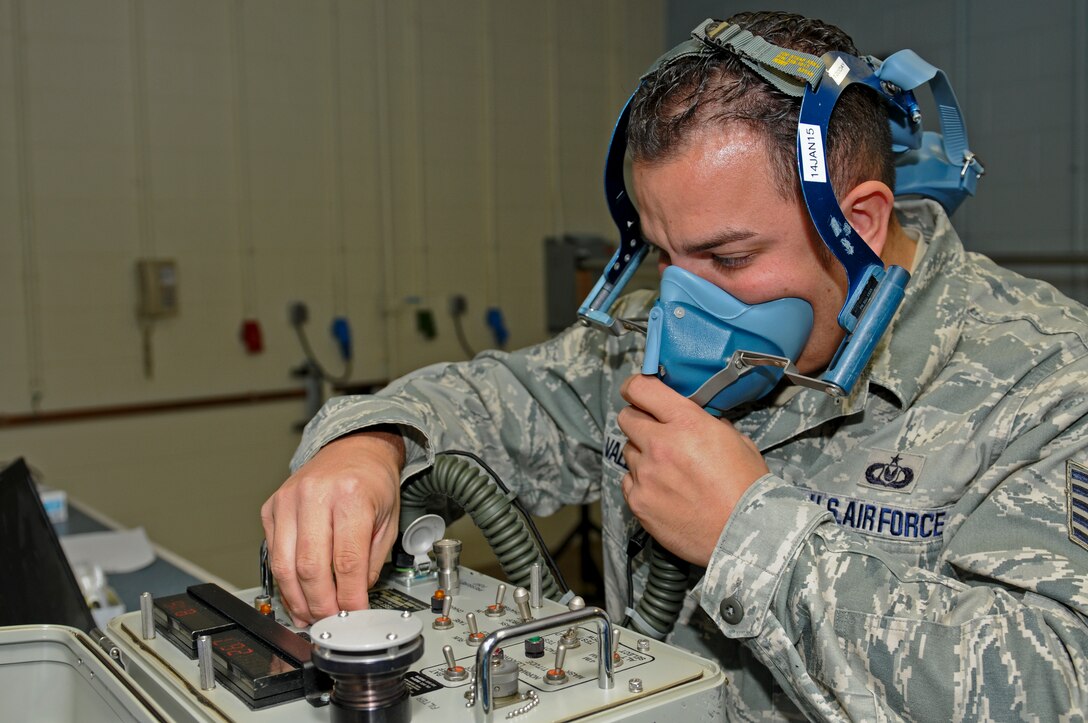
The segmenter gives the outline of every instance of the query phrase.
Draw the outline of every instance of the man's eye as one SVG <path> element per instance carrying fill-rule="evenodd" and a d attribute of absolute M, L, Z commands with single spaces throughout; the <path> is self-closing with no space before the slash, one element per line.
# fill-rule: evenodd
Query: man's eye
<path fill-rule="evenodd" d="M 754 253 L 741 256 L 712 256 L 711 258 L 714 264 L 727 269 L 736 269 L 748 265 L 754 259 Z"/>

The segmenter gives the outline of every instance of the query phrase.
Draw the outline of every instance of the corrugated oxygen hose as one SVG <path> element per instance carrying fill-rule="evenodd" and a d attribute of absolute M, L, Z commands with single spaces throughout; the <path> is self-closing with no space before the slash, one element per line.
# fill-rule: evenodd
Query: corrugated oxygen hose
<path fill-rule="evenodd" d="M 415 479 L 401 490 L 401 529 L 426 512 L 428 501 L 439 495 L 451 499 L 469 514 L 492 548 L 508 580 L 516 586 L 529 588 L 532 563 L 541 563 L 544 598 L 559 600 L 563 593 L 549 566 L 548 562 L 533 533 L 531 521 L 524 517 L 513 503 L 513 497 L 502 490 L 495 481 L 469 462 L 452 456 L 438 455 L 432 468 Z"/>
<path fill-rule="evenodd" d="M 401 490 L 401 530 L 427 511 L 428 502 L 439 496 L 450 499 L 467 512 L 489 543 L 507 577 L 515 586 L 528 587 L 533 563 L 541 563 L 544 597 L 557 601 L 565 593 L 549 567 L 549 560 L 536 536 L 531 522 L 513 503 L 513 496 L 501 489 L 497 482 L 466 460 L 446 455 L 437 455 L 434 466 Z M 664 638 L 675 624 L 687 593 L 688 564 L 654 543 L 650 550 L 650 567 L 644 592 L 636 607 L 637 614 L 654 629 L 641 631 L 658 639 Z M 638 621 L 633 621 L 636 628 L 642 628 Z"/>
<path fill-rule="evenodd" d="M 678 617 L 686 596 L 689 567 L 688 563 L 676 557 L 655 542 L 650 549 L 650 566 L 645 589 L 635 608 L 639 616 L 655 629 L 641 631 L 662 640 L 672 629 Z M 636 619 L 635 628 L 641 627 Z"/>

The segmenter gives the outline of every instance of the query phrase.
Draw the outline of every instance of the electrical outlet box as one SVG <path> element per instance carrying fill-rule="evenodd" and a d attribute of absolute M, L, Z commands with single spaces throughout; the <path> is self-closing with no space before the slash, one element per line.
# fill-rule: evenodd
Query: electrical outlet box
<path fill-rule="evenodd" d="M 178 280 L 176 262 L 170 259 L 145 259 L 137 259 L 138 301 L 137 313 L 141 318 L 154 319 L 176 315 L 178 308 Z"/>

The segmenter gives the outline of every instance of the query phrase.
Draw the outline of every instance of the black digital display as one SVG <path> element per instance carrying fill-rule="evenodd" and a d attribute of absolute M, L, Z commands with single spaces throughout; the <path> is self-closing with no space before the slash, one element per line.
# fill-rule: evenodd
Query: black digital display
<path fill-rule="evenodd" d="M 259 708 L 305 697 L 306 692 L 305 665 L 310 661 L 310 644 L 271 618 L 260 613 L 253 607 L 215 584 L 207 583 L 188 587 L 188 596 L 216 614 L 234 623 L 234 628 L 211 634 L 213 663 L 217 679 L 251 708 Z"/>
<path fill-rule="evenodd" d="M 270 648 L 245 631 L 235 629 L 211 635 L 213 662 L 218 678 L 252 707 L 258 708 L 299 698 L 304 696 L 302 668 L 277 654 Z"/>
<path fill-rule="evenodd" d="M 275 653 L 297 665 L 302 665 L 310 660 L 310 645 L 297 635 L 278 623 L 272 618 L 259 613 L 255 608 L 215 584 L 207 583 L 188 587 L 187 591 L 189 595 L 224 617 L 232 621 L 241 629 Z"/>
<path fill-rule="evenodd" d="M 203 635 L 209 635 L 234 628 L 236 624 L 218 614 L 185 593 L 155 598 L 153 610 L 156 628 L 186 653 L 191 658 L 195 659 L 197 652 L 197 638 Z"/>

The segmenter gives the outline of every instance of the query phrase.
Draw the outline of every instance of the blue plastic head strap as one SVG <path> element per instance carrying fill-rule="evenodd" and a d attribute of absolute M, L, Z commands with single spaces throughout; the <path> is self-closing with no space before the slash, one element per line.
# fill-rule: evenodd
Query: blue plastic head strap
<path fill-rule="evenodd" d="M 893 134 L 893 151 L 905 152 L 909 148 L 921 148 L 917 163 L 904 172 L 904 165 L 897 166 L 897 195 L 918 194 L 938 200 L 950 214 L 968 194 L 972 195 L 983 168 L 967 147 L 966 129 L 957 102 L 946 75 L 910 51 L 900 51 L 881 65 L 840 52 L 829 52 L 822 57 L 826 79 L 816 86 L 806 85 L 799 116 L 797 160 L 802 191 L 812 220 L 822 239 L 847 272 L 849 286 L 846 301 L 837 319 L 847 334 L 821 380 L 848 393 L 863 370 L 903 298 L 909 274 L 897 265 L 884 270 L 883 263 L 854 232 L 842 213 L 831 184 L 825 159 L 827 128 L 835 105 L 847 87 L 858 83 L 872 89 L 885 101 Z M 929 81 L 940 112 L 943 140 L 944 160 L 924 150 L 919 111 L 911 91 Z"/>
<path fill-rule="evenodd" d="M 864 368 L 900 303 L 909 274 L 902 268 L 893 266 L 886 272 L 882 261 L 854 231 L 840 209 L 831 180 L 827 162 L 826 142 L 828 125 L 835 106 L 845 89 L 854 84 L 862 84 L 871 88 L 902 111 L 910 107 L 906 99 L 889 94 L 866 61 L 845 53 L 830 52 L 822 56 L 825 78 L 816 88 L 806 85 L 799 116 L 797 139 L 797 162 L 802 191 L 811 218 L 822 239 L 847 272 L 848 284 L 846 300 L 838 316 L 838 323 L 847 332 L 831 364 L 821 379 L 845 393 L 849 392 Z"/>
<path fill-rule="evenodd" d="M 627 331 L 622 322 L 614 319 L 607 313 L 650 249 L 642 239 L 638 213 L 630 199 L 624 181 L 624 159 L 626 151 L 626 136 L 632 96 L 628 100 L 615 125 L 606 160 L 605 175 L 605 187 L 607 203 L 614 222 L 621 235 L 620 244 L 604 271 L 577 313 L 583 324 L 598 326 L 618 335 Z"/>
<path fill-rule="evenodd" d="M 624 177 L 624 163 L 627 147 L 627 131 L 631 108 L 637 90 L 628 99 L 615 124 L 606 159 L 604 178 L 605 193 L 610 213 L 621 237 L 619 246 L 599 279 L 577 312 L 581 324 L 596 326 L 617 335 L 626 333 L 628 326 L 621 320 L 616 320 L 607 313 L 649 251 L 642 237 L 638 214 L 627 192 Z M 683 58 L 695 56 L 709 56 L 717 52 L 699 39 L 692 38 L 675 46 L 659 57 L 642 76 L 643 81 L 661 69 Z"/>
<path fill-rule="evenodd" d="M 581 323 L 598 327 L 618 336 L 629 330 L 622 320 L 616 320 L 607 313 L 649 251 L 649 247 L 643 242 L 638 213 L 629 197 L 624 178 L 624 163 L 627 147 L 627 131 L 631 108 L 637 90 L 628 99 L 615 124 L 606 159 L 604 178 L 605 194 L 610 213 L 621 237 L 619 246 L 599 279 L 577 312 Z M 658 58 L 642 76 L 642 80 L 682 58 L 694 56 L 710 56 L 713 51 L 704 43 L 692 38 L 675 46 Z"/>
<path fill-rule="evenodd" d="M 841 211 L 832 185 L 827 162 L 826 145 L 829 121 L 835 105 L 847 87 L 874 77 L 870 68 L 864 61 L 844 53 L 827 53 L 824 61 L 831 61 L 828 72 L 831 76 L 814 89 L 807 88 L 802 98 L 797 137 L 797 164 L 803 195 L 811 218 L 825 244 L 846 270 L 849 282 L 847 301 L 839 315 L 840 326 L 848 332 L 853 331 L 863 308 L 856 308 L 859 297 L 875 276 L 878 283 L 885 269 L 881 260 L 853 230 Z"/>
<path fill-rule="evenodd" d="M 966 127 L 956 96 L 944 72 L 928 63 L 911 50 L 902 50 L 890 56 L 881 63 L 874 61 L 878 67 L 875 73 L 885 87 L 889 85 L 908 92 L 928 83 L 937 106 L 942 134 L 922 131 L 920 113 L 915 106 L 904 118 L 890 117 L 893 139 L 893 150 L 897 155 L 896 195 L 918 195 L 938 201 L 951 216 L 966 197 L 975 195 L 978 181 L 985 172 L 982 163 L 969 148 Z"/>

